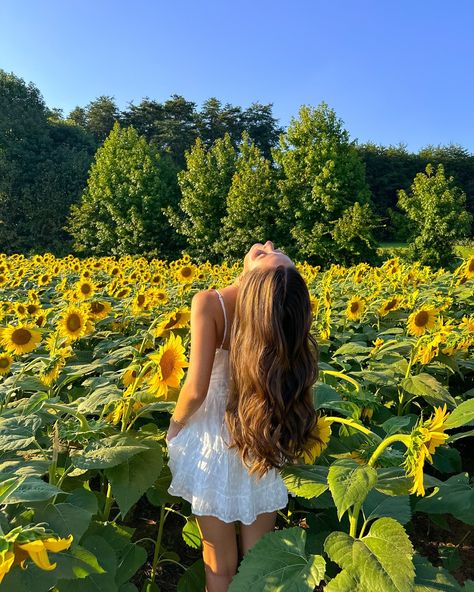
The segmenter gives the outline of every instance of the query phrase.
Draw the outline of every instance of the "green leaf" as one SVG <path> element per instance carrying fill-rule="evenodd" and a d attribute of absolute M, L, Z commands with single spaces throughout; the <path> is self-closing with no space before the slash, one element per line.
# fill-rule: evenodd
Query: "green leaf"
<path fill-rule="evenodd" d="M 141 440 L 131 435 L 119 433 L 99 441 L 93 441 L 84 449 L 70 456 L 71 461 L 74 466 L 83 469 L 101 469 L 110 468 L 119 465 L 140 452 L 148 450 L 148 446 Z"/>
<path fill-rule="evenodd" d="M 358 354 L 368 354 L 361 357 L 362 359 L 368 357 L 369 352 L 373 349 L 364 343 L 356 342 L 349 342 L 344 344 L 340 347 L 333 353 L 333 357 L 344 355 L 344 356 L 351 357 Z"/>
<path fill-rule="evenodd" d="M 377 469 L 378 475 L 378 479 L 375 488 L 379 491 L 388 495 L 392 496 L 407 495 L 412 486 L 412 482 L 406 475 L 404 470 L 400 467 L 386 467 Z"/>
<path fill-rule="evenodd" d="M 414 549 L 402 525 L 392 518 L 385 517 L 377 520 L 372 524 L 369 533 L 361 539 L 355 541 L 353 547 L 353 569 L 357 571 L 362 590 L 382 590 L 386 592 L 408 592 L 413 589 L 415 572 L 412 560 Z"/>
<path fill-rule="evenodd" d="M 474 421 L 474 398 L 473 398 L 466 401 L 462 402 L 459 406 L 452 410 L 450 414 L 447 418 L 445 422 L 445 426 L 449 429 L 456 428 L 464 425 Z"/>
<path fill-rule="evenodd" d="M 55 486 L 49 484 L 37 477 L 28 476 L 19 486 L 7 496 L 3 502 L 5 504 L 24 503 L 45 501 L 53 497 L 58 493 L 63 493 L 62 490 Z M 9 478 L 13 475 L 10 474 L 3 474 L 2 477 Z"/>
<path fill-rule="evenodd" d="M 407 524 L 411 519 L 410 499 L 409 495 L 395 496 L 386 495 L 374 489 L 368 495 L 362 506 L 366 521 L 382 517 L 391 517 L 403 524 Z"/>
<path fill-rule="evenodd" d="M 0 482 L 0 504 L 6 503 L 3 501 L 18 488 L 26 478 L 26 476 L 14 476 Z"/>
<path fill-rule="evenodd" d="M 27 417 L 13 417 L 0 419 L 0 450 L 22 450 L 30 447 L 35 439 L 35 434 L 41 423 L 41 419 L 37 416 L 29 416 Z"/>
<path fill-rule="evenodd" d="M 391 592 L 409 592 L 413 590 L 415 573 L 412 560 L 413 552 L 413 547 L 403 527 L 395 519 L 388 517 L 384 517 L 377 520 L 372 524 L 369 533 L 360 539 L 355 539 L 346 533 L 342 532 L 333 532 L 327 538 L 324 546 L 328 556 L 342 568 L 344 576 L 339 575 L 335 582 L 328 589 L 334 592 L 345 592 L 349 590 L 348 586 L 352 578 L 353 590 L 360 592 L 376 591 Z"/>
<path fill-rule="evenodd" d="M 450 513 L 460 520 L 468 524 L 474 524 L 474 490 L 469 481 L 468 473 L 463 473 L 458 475 L 454 475 L 444 482 L 440 483 L 429 496 L 422 497 L 416 503 L 416 511 L 420 511 L 432 514 L 439 514 Z"/>
<path fill-rule="evenodd" d="M 205 588 L 205 572 L 203 559 L 200 558 L 187 568 L 178 581 L 177 592 L 202 592 Z"/>
<path fill-rule="evenodd" d="M 47 522 L 52 529 L 61 537 L 66 537 L 73 533 L 74 539 L 73 543 L 79 543 L 82 536 L 86 531 L 91 520 L 91 515 L 88 511 L 68 503 L 60 503 L 56 504 L 49 504 L 37 514 L 38 520 Z"/>
<path fill-rule="evenodd" d="M 428 559 L 416 553 L 413 559 L 415 567 L 415 585 L 414 592 L 461 592 L 461 587 L 455 578 L 450 575 L 446 570 L 441 567 L 436 567 L 431 564 Z"/>
<path fill-rule="evenodd" d="M 123 519 L 129 510 L 154 483 L 159 476 L 163 467 L 162 448 L 160 443 L 150 438 L 141 441 L 149 447 L 129 457 L 124 459 L 121 463 L 106 469 L 105 473 L 111 484 L 113 494 L 117 502 Z"/>
<path fill-rule="evenodd" d="M 305 551 L 306 534 L 303 528 L 293 527 L 278 531 L 273 531 L 265 534 L 246 554 L 240 564 L 237 572 L 228 588 L 229 592 L 265 592 L 269 590 L 273 592 L 312 592 L 315 586 L 319 585 L 325 574 L 325 559 L 321 556 L 307 555 Z"/>
<path fill-rule="evenodd" d="M 187 518 L 186 522 L 182 530 L 182 537 L 185 543 L 192 548 L 198 549 L 202 548 L 202 541 L 201 534 L 198 527 L 195 517 L 191 517 Z"/>
<path fill-rule="evenodd" d="M 328 489 L 327 479 L 328 477 L 328 467 L 316 465 L 302 464 L 300 465 L 289 465 L 284 467 L 280 472 L 286 486 L 290 492 L 295 494 L 300 497 L 308 499 L 319 496 Z"/>
<path fill-rule="evenodd" d="M 357 592 L 361 590 L 357 585 L 357 583 L 348 572 L 349 571 L 343 570 L 325 586 L 324 591 L 327 592 Z"/>
<path fill-rule="evenodd" d="M 427 373 L 421 373 L 419 374 L 405 378 L 400 382 L 400 386 L 409 393 L 416 396 L 422 396 L 427 402 L 433 406 L 439 406 L 445 403 L 450 407 L 455 406 L 456 402 L 447 389 L 432 376 Z"/>
<path fill-rule="evenodd" d="M 333 497 L 337 510 L 339 520 L 343 516 L 347 509 L 356 504 L 362 503 L 370 490 L 374 487 L 377 481 L 377 472 L 375 468 L 367 465 L 362 466 L 351 459 L 342 459 L 333 463 L 329 469 L 328 480 L 329 488 Z"/>

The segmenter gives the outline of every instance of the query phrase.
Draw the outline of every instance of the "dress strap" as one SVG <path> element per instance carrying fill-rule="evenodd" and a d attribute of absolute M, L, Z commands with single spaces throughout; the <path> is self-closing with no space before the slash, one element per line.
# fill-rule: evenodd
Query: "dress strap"
<path fill-rule="evenodd" d="M 219 297 L 220 303 L 221 303 L 224 315 L 225 325 L 224 330 L 224 334 L 220 348 L 222 348 L 223 343 L 224 343 L 227 331 L 227 318 L 225 306 L 223 297 L 217 289 L 215 289 Z"/>

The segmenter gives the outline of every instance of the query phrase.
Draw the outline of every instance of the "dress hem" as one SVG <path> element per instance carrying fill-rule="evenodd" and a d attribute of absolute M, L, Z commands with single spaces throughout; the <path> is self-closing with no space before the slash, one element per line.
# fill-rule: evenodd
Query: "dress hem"
<path fill-rule="evenodd" d="M 185 492 L 179 492 L 176 490 L 171 490 L 170 492 L 171 487 L 166 491 L 174 496 L 180 497 L 186 501 L 191 504 L 192 514 L 200 516 L 211 516 L 219 518 L 222 521 L 226 523 L 230 523 L 238 521 L 245 525 L 251 525 L 260 514 L 273 511 L 280 510 L 286 507 L 288 503 L 288 499 L 283 505 L 279 504 L 276 508 L 272 506 L 268 508 L 263 509 L 257 513 L 255 515 L 253 519 L 249 521 L 245 521 L 238 517 L 230 519 L 226 519 L 217 513 L 210 511 L 195 511 L 192 507 L 193 502 L 190 498 L 185 496 L 190 495 L 192 498 L 192 494 L 188 494 Z"/>

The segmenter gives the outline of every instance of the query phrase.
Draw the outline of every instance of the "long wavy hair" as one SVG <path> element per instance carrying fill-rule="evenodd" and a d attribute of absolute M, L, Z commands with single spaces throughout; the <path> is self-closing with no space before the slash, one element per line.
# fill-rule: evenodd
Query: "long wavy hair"
<path fill-rule="evenodd" d="M 239 455 L 251 474 L 262 477 L 273 467 L 280 469 L 286 464 L 293 463 L 319 439 L 315 430 L 318 414 L 314 406 L 312 388 L 318 377 L 319 345 L 311 333 L 312 313 L 309 293 L 306 283 L 296 267 L 280 266 L 251 270 L 241 277 L 230 335 L 229 370 L 229 394 L 225 414 L 225 420 L 231 439 L 229 448 L 237 448 Z"/>

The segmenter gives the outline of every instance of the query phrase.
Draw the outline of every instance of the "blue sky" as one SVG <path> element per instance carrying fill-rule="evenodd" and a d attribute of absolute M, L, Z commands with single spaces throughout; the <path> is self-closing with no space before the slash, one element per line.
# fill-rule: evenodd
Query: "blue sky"
<path fill-rule="evenodd" d="M 61 107 L 66 114 L 77 105 L 83 106 L 100 95 L 114 96 L 119 108 L 124 110 L 130 100 L 137 104 L 145 96 L 162 102 L 175 92 L 199 105 L 210 96 L 245 108 L 255 101 L 274 104 L 274 114 L 285 127 L 303 104 L 316 106 L 324 100 L 335 110 L 353 139 L 386 145 L 404 142 L 412 152 L 428 144 L 460 144 L 474 154 L 474 3 L 470 0 L 396 0 L 300 0 L 182 1 L 140 0 L 0 0 L 0 67 L 36 84 L 49 107 Z"/>

